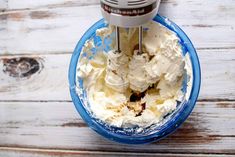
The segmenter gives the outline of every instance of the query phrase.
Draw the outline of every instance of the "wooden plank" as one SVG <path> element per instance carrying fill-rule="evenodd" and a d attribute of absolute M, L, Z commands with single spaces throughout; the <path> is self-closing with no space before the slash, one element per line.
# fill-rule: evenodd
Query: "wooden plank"
<path fill-rule="evenodd" d="M 202 77 L 202 81 L 199 99 L 205 99 L 203 100 L 212 99 L 223 99 L 234 100 L 235 96 L 235 54 L 234 56 L 235 49 L 229 50 L 224 49 L 226 50 L 198 50 L 199 59 L 200 59 Z"/>
<path fill-rule="evenodd" d="M 38 0 L 31 2 L 26 1 L 28 0 L 23 0 L 20 2 L 16 0 L 9 0 L 8 3 L 8 11 L 15 10 L 33 9 L 44 8 L 48 8 L 63 7 L 80 6 L 97 5 L 100 3 L 99 1 L 95 0 L 48 0 Z"/>
<path fill-rule="evenodd" d="M 30 9 L 47 8 L 63 7 L 80 6 L 97 5 L 100 3 L 99 1 L 95 0 L 36 0 L 32 1 L 22 0 L 20 2 L 16 0 L 8 0 L 8 7 L 7 11 L 18 10 Z"/>
<path fill-rule="evenodd" d="M 160 14 L 167 17 L 172 20 L 182 28 L 187 34 L 190 38 L 194 44 L 195 48 L 209 48 L 218 47 L 216 48 L 225 47 L 235 47 L 235 22 L 230 22 L 230 19 L 234 19 L 231 21 L 235 21 L 235 14 L 234 10 L 235 8 L 235 4 L 233 0 L 224 0 L 222 4 L 220 0 L 209 0 L 205 1 L 205 0 L 196 1 L 186 0 L 188 1 L 183 0 L 177 1 L 179 0 L 170 0 L 163 4 L 160 8 Z"/>
<path fill-rule="evenodd" d="M 70 54 L 63 55 L 40 55 L 20 56 L 16 56 L 0 57 L 1 66 L 0 67 L 0 78 L 1 82 L 0 89 L 0 100 L 61 100 L 71 100 L 69 95 L 68 74 L 68 67 L 70 60 Z M 39 67 L 32 71 L 31 68 Z M 19 59 L 18 63 L 15 58 Z M 12 61 L 15 63 L 8 63 Z"/>
<path fill-rule="evenodd" d="M 176 132 L 165 139 L 152 144 L 135 146 L 131 145 L 124 145 L 111 142 L 103 138 L 87 127 L 78 115 L 72 103 L 60 102 L 49 102 L 45 103 L 37 102 L 0 102 L 0 147 L 10 147 L 48 149 L 63 149 L 68 150 L 91 151 L 126 152 L 135 153 L 139 152 L 146 153 L 196 153 L 235 154 L 235 102 L 201 102 L 197 104 L 192 114 L 188 119 Z"/>
<path fill-rule="evenodd" d="M 7 10 L 7 0 L 1 0 L 0 3 L 0 12 L 3 11 Z"/>
<path fill-rule="evenodd" d="M 71 7 L 67 8 L 47 9 L 32 11 L 14 12 L 0 15 L 1 22 L 6 24 L 2 26 L 2 31 L 0 31 L 0 54 L 25 54 L 34 53 L 32 54 L 41 53 L 58 53 L 67 52 L 71 53 L 75 47 L 77 42 L 85 31 L 96 21 L 100 19 L 101 15 L 100 11 L 97 6 L 91 6 L 87 7 Z"/>
<path fill-rule="evenodd" d="M 44 53 L 61 53 L 66 52 L 71 53 L 73 50 L 77 42 L 85 31 L 95 22 L 102 17 L 100 11 L 99 5 L 81 6 L 85 1 L 77 2 L 77 5 L 73 5 L 73 0 L 71 5 L 66 6 L 60 5 L 56 7 L 49 8 L 45 7 L 34 10 L 20 10 L 4 12 L 0 14 L 0 25 L 5 21 L 6 24 L 2 26 L 0 33 L 0 54 L 11 54 Z M 222 5 L 220 0 L 209 1 L 199 0 L 201 1 L 179 0 L 180 1 L 171 0 L 169 1 L 163 1 L 160 10 L 160 14 L 168 17 L 174 21 L 185 30 L 197 48 L 234 48 L 235 42 L 235 17 L 234 13 L 235 5 L 232 0 L 225 0 Z M 31 3 L 25 2 L 20 5 L 14 1 L 13 5 L 17 6 L 28 5 L 32 8 Z M 60 4 L 61 0 L 52 0 L 51 3 L 56 3 Z M 46 4 L 46 0 L 37 4 L 44 6 Z M 90 1 L 92 5 L 94 1 Z M 50 6 L 50 2 L 48 2 L 48 6 Z"/>
<path fill-rule="evenodd" d="M 93 156 L 98 157 L 111 157 L 109 156 L 116 157 L 124 157 L 128 156 L 133 157 L 139 156 L 144 157 L 154 156 L 155 157 L 209 157 L 212 155 L 210 154 L 185 154 L 159 153 L 132 153 L 112 152 L 108 152 L 88 151 L 80 151 L 62 150 L 34 149 L 25 149 L 19 148 L 21 149 L 15 148 L 0 148 L 0 156 L 9 157 L 20 157 L 18 156 L 27 157 L 52 157 L 56 156 L 71 157 L 89 157 Z M 213 157 L 231 157 L 234 155 L 228 155 L 222 154 L 224 155 L 217 154 L 213 154 Z"/>
<path fill-rule="evenodd" d="M 68 71 L 71 54 L 56 54 L 54 55 L 30 55 L 8 56 L 0 56 L 0 78 L 1 82 L 0 91 L 0 101 L 12 101 L 16 100 L 27 101 L 70 101 L 71 99 L 69 94 L 68 75 Z M 223 100 L 235 100 L 235 85 L 234 87 L 235 79 L 235 49 L 229 50 L 225 49 L 221 50 L 216 50 L 198 50 L 201 63 L 202 73 L 202 82 L 200 95 L 199 99 L 202 100 L 222 99 Z M 28 72 L 30 68 L 35 67 L 36 64 L 40 67 L 35 71 Z M 15 58 L 24 58 L 17 63 Z M 14 61 L 14 64 L 6 64 L 10 61 Z M 27 66 L 28 64 L 32 64 L 31 66 Z M 24 74 L 20 76 L 20 72 Z M 28 61 L 27 58 L 31 58 Z M 26 60 L 24 59 L 26 56 Z M 36 62 L 34 63 L 34 59 Z"/>

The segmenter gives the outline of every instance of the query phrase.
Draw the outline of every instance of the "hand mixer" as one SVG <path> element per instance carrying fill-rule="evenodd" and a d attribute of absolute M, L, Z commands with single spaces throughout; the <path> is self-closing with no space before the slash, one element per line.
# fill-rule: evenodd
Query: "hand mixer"
<path fill-rule="evenodd" d="M 115 26 L 116 28 L 116 51 L 120 53 L 121 52 L 120 48 L 120 44 L 119 27 L 123 27 L 127 28 L 132 27 L 139 27 L 139 52 L 141 55 L 142 51 L 142 47 L 143 29 L 142 25 L 146 23 L 152 19 L 156 14 L 158 10 L 159 6 L 161 0 L 101 0 L 101 7 L 102 13 L 104 17 L 108 23 Z"/>

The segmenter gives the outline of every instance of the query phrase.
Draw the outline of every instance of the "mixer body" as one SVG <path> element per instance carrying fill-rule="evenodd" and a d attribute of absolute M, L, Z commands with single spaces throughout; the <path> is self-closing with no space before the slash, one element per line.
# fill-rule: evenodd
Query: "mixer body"
<path fill-rule="evenodd" d="M 119 26 L 120 27 L 128 28 L 135 27 L 139 27 L 139 49 L 138 54 L 142 54 L 143 52 L 142 46 L 143 34 L 143 29 L 142 25 L 153 19 L 153 18 L 156 14 L 158 10 L 160 3 L 161 0 L 101 0 L 100 3 L 101 5 L 101 9 L 103 16 L 107 22 L 111 25 L 117 26 L 116 27 L 116 49 L 115 53 L 121 53 L 120 44 Z"/>
<path fill-rule="evenodd" d="M 109 24 L 114 25 L 119 27 L 123 27 L 127 28 L 132 27 L 137 27 L 146 23 L 153 18 L 156 14 L 158 10 L 160 4 L 160 0 L 101 0 L 101 9 L 103 17 L 104 17 Z"/>

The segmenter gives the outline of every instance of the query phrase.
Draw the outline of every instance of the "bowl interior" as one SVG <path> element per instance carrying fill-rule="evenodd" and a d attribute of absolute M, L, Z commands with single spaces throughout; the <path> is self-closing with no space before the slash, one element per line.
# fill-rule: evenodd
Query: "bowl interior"
<path fill-rule="evenodd" d="M 106 38 L 102 44 L 102 39 L 95 34 L 96 30 L 103 27 L 107 27 L 107 25 L 103 19 L 99 21 L 95 24 L 86 32 L 77 45 L 73 54 L 70 65 L 69 77 L 70 85 L 70 90 L 73 101 L 79 113 L 89 126 L 99 133 L 103 135 L 116 141 L 127 143 L 124 138 L 129 137 L 129 143 L 133 140 L 133 143 L 146 143 L 146 138 L 150 140 L 158 139 L 172 132 L 185 120 L 192 110 L 195 104 L 198 95 L 200 84 L 200 69 L 199 62 L 197 57 L 196 52 L 191 42 L 182 30 L 176 25 L 167 19 L 158 15 L 154 19 L 154 21 L 159 23 L 176 33 L 180 40 L 179 42 L 181 46 L 183 51 L 183 55 L 188 54 L 190 59 L 190 63 L 192 67 L 192 86 L 189 91 L 187 88 L 187 82 L 189 81 L 189 77 L 185 74 L 182 90 L 184 93 L 188 92 L 190 98 L 186 99 L 184 98 L 182 102 L 178 102 L 176 110 L 168 115 L 159 123 L 153 125 L 147 128 L 141 128 L 137 126 L 132 128 L 119 128 L 111 126 L 98 119 L 94 117 L 92 112 L 89 107 L 89 103 L 87 100 L 86 93 L 83 89 L 83 80 L 76 76 L 77 67 L 79 67 L 78 61 L 80 57 L 83 57 L 80 53 L 84 44 L 88 40 L 93 40 L 94 42 L 95 48 L 92 49 L 92 53 L 95 55 L 97 51 L 103 50 L 107 53 L 110 49 L 110 45 L 112 42 L 113 36 Z M 143 141 L 145 137 L 145 142 Z"/>

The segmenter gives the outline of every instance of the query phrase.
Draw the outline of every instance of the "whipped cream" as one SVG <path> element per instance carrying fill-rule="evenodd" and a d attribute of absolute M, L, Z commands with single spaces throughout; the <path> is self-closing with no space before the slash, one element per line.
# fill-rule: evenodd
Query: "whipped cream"
<path fill-rule="evenodd" d="M 135 91 L 138 92 L 143 92 L 148 88 L 150 84 L 146 81 L 147 74 L 145 68 L 146 63 L 150 62 L 149 61 L 149 55 L 147 53 L 139 54 L 138 55 L 138 50 L 135 50 L 130 62 L 129 63 L 129 70 L 128 77 L 130 84 L 130 88 Z"/>
<path fill-rule="evenodd" d="M 159 122 L 167 115 L 175 110 L 177 105 L 177 101 L 180 101 L 184 95 L 181 91 L 184 73 L 190 74 L 190 67 L 184 62 L 188 61 L 182 54 L 182 49 L 179 43 L 179 40 L 176 34 L 160 24 L 155 22 L 146 23 L 143 39 L 143 53 L 139 54 L 135 49 L 138 42 L 138 30 L 133 28 L 131 29 L 121 29 L 121 54 L 112 50 L 108 53 L 100 51 L 93 55 L 89 50 L 95 47 L 92 40 L 86 42 L 84 46 L 79 60 L 78 77 L 83 79 L 83 86 L 85 91 L 86 91 L 90 109 L 95 117 L 111 125 L 119 127 L 130 127 L 135 126 L 146 127 Z M 98 29 L 95 34 L 103 39 L 112 34 L 114 30 L 111 27 Z"/>
<path fill-rule="evenodd" d="M 129 85 L 129 81 L 127 77 L 128 73 L 128 66 L 129 58 L 125 53 L 121 53 L 113 51 L 111 51 L 108 53 L 107 62 L 106 74 L 105 79 L 106 85 L 115 90 L 119 92 L 123 92 L 127 89 Z"/>

